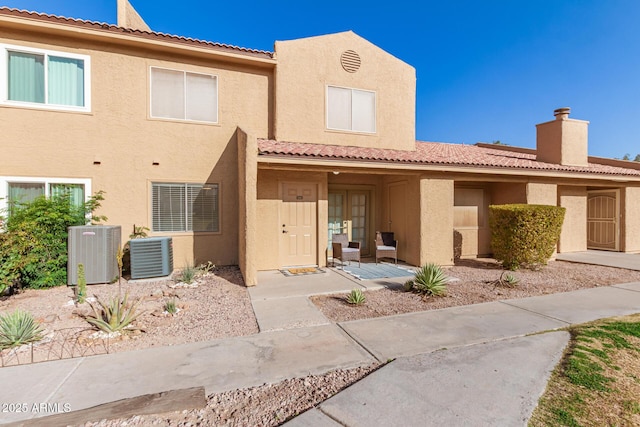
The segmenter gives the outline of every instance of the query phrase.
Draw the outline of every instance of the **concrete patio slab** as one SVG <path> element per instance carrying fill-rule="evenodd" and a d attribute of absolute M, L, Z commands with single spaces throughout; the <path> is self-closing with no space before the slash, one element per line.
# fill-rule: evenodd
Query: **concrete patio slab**
<path fill-rule="evenodd" d="M 640 254 L 633 254 L 607 251 L 587 250 L 589 251 L 580 252 L 557 254 L 556 260 L 588 264 L 592 264 L 640 271 Z"/>
<path fill-rule="evenodd" d="M 320 405 L 320 411 L 342 424 L 349 427 L 378 425 L 391 426 L 429 425 L 438 426 L 477 426 L 518 425 L 525 426 L 546 386 L 549 376 L 560 359 L 569 339 L 568 332 L 554 332 L 461 348 L 400 359 L 394 361 Z M 295 419 L 286 426 L 324 425 L 330 418 L 319 420 L 317 411 L 301 422 Z M 312 417 L 318 424 L 310 424 L 306 422 Z"/>
<path fill-rule="evenodd" d="M 565 327 L 566 323 L 551 319 L 498 302 L 492 302 L 476 305 L 456 307 L 439 310 L 411 313 L 381 318 L 367 319 L 340 323 L 341 327 L 360 344 L 382 361 L 398 357 L 409 356 L 441 349 L 480 343 L 525 335 L 531 333 Z"/>
<path fill-rule="evenodd" d="M 622 284 L 612 285 L 612 287 L 618 288 L 635 291 L 640 292 L 640 282 L 632 282 L 630 283 L 626 283 Z"/>
<path fill-rule="evenodd" d="M 355 288 L 359 288 L 364 289 L 356 279 L 346 277 L 329 268 L 323 268 L 324 272 L 317 274 L 299 275 L 286 277 L 280 272 L 276 270 L 258 272 L 258 286 L 248 288 L 249 295 L 253 301 L 262 299 L 281 298 L 301 296 L 347 292 Z"/>
<path fill-rule="evenodd" d="M 284 424 L 285 426 L 290 427 L 339 427 L 344 426 L 344 424 L 340 424 L 329 417 L 317 409 L 313 408 L 309 410 L 292 419 L 292 420 Z"/>
<path fill-rule="evenodd" d="M 261 332 L 330 324 L 330 322 L 306 296 L 297 297 L 259 300 L 252 301 L 254 312 Z"/>
<path fill-rule="evenodd" d="M 25 365 L 0 369 L 0 384 L 11 384 L 11 401 L 28 403 L 55 402 L 68 405 L 73 411 L 121 399 L 174 389 L 204 386 L 207 394 L 276 382 L 289 378 L 321 373 L 338 368 L 350 368 L 371 363 L 375 360 L 362 349 L 357 346 L 335 324 L 287 331 L 261 333 L 256 335 L 174 346 L 96 356 L 66 361 L 45 362 L 37 365 Z M 52 414 L 16 413 L 0 413 L 0 423 Z M 35 393 L 28 387 L 13 387 L 22 382 L 33 385 L 37 391 L 38 383 L 43 377 L 47 381 L 41 385 L 41 391 Z"/>
<path fill-rule="evenodd" d="M 575 324 L 587 322 L 603 318 L 632 314 L 640 312 L 640 293 L 619 287 L 609 287 L 594 288 L 564 293 L 503 301 L 504 303 L 546 316 L 566 323 Z"/>

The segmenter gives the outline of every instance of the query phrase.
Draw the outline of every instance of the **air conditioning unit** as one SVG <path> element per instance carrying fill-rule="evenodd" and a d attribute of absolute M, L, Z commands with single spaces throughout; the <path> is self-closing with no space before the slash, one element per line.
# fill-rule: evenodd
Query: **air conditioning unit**
<path fill-rule="evenodd" d="M 134 239 L 129 242 L 131 266 L 131 279 L 137 279 L 167 276 L 171 274 L 173 270 L 173 249 L 171 237 L 158 237 L 154 238 L 148 238 Z"/>
<path fill-rule="evenodd" d="M 78 264 L 84 264 L 86 284 L 112 283 L 119 275 L 117 256 L 121 241 L 121 226 L 101 226 L 74 226 L 68 227 L 68 248 L 67 281 L 70 286 L 78 284 L 77 270 Z"/>

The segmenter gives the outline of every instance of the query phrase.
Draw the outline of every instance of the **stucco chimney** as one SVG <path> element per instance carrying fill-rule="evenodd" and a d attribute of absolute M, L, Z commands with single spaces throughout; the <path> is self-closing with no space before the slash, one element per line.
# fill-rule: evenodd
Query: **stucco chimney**
<path fill-rule="evenodd" d="M 537 160 L 543 162 L 573 166 L 588 166 L 588 121 L 578 120 L 569 118 L 570 108 L 565 107 L 559 108 L 554 111 L 555 120 L 536 125 L 537 131 Z"/>
<path fill-rule="evenodd" d="M 128 0 L 117 0 L 117 25 L 120 27 L 144 31 L 151 31 L 149 27 L 129 2 Z"/>

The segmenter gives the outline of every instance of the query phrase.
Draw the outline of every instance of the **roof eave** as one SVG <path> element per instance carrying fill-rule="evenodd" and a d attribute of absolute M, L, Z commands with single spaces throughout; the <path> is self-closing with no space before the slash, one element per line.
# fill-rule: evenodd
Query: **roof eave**
<path fill-rule="evenodd" d="M 342 167 L 353 169 L 376 169 L 417 171 L 486 174 L 509 176 L 520 176 L 525 175 L 539 177 L 557 177 L 571 179 L 579 179 L 606 180 L 618 182 L 640 182 L 640 176 L 621 175 L 598 173 L 527 168 L 486 166 L 476 165 L 444 164 L 413 162 L 376 161 L 364 159 L 335 159 L 323 158 L 260 153 L 258 157 L 258 163 L 261 164 L 313 166 Z"/>
<path fill-rule="evenodd" d="M 183 40 L 179 38 L 166 40 L 158 40 L 161 36 L 157 35 L 135 31 L 127 33 L 106 29 L 95 28 L 98 23 L 91 23 L 92 27 L 86 27 L 77 23 L 70 23 L 51 21 L 29 17 L 0 14 L 0 25 L 4 30 L 25 31 L 35 32 L 45 35 L 68 37 L 72 34 L 75 38 L 80 35 L 86 40 L 103 42 L 108 41 L 114 44 L 169 53 L 178 53 L 201 57 L 224 59 L 225 61 L 269 68 L 275 67 L 276 61 L 268 53 L 243 52 L 238 49 L 223 46 L 190 44 L 187 40 Z"/>

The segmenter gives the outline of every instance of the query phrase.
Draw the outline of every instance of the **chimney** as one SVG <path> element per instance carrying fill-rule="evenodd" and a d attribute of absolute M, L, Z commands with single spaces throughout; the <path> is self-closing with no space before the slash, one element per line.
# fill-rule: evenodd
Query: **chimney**
<path fill-rule="evenodd" d="M 537 160 L 543 162 L 571 166 L 588 166 L 588 121 L 578 120 L 569 118 L 570 108 L 565 107 L 559 108 L 554 111 L 555 120 L 536 125 L 537 133 Z"/>
<path fill-rule="evenodd" d="M 151 31 L 148 25 L 144 21 L 133 7 L 128 0 L 117 0 L 117 26 L 120 27 L 143 31 Z"/>

